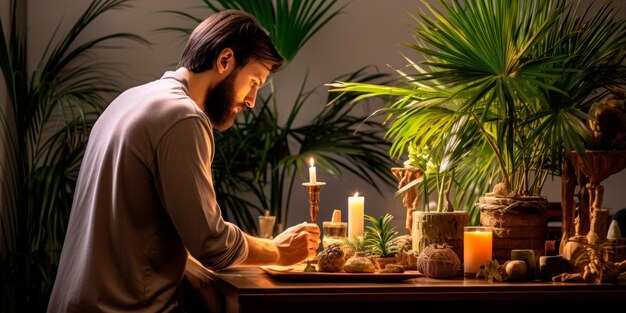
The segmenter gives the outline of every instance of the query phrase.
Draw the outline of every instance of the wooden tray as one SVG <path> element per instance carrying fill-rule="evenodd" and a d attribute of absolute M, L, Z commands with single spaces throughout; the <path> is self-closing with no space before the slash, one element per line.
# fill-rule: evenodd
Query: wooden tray
<path fill-rule="evenodd" d="M 393 281 L 401 281 L 424 276 L 423 274 L 417 271 L 406 271 L 403 273 L 370 273 L 324 272 L 304 272 L 305 264 L 284 267 L 280 266 L 261 266 L 260 268 L 274 278 L 279 279 L 306 281 L 321 281 L 344 282 L 370 282 Z"/>

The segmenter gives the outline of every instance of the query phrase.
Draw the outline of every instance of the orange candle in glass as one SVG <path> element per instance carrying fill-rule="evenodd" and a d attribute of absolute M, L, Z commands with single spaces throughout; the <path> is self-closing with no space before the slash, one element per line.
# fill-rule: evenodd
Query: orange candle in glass
<path fill-rule="evenodd" d="M 480 266 L 485 264 L 492 259 L 492 232 L 491 227 L 483 226 L 466 226 L 464 229 L 464 273 L 466 277 L 475 277 L 480 270 Z"/>

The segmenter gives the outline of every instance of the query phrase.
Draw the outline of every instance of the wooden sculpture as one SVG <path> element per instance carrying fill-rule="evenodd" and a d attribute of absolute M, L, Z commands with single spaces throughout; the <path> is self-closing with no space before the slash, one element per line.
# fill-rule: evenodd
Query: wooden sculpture
<path fill-rule="evenodd" d="M 584 156 L 580 156 L 575 152 L 570 153 L 566 159 L 562 179 L 562 208 L 563 214 L 562 237 L 560 253 L 570 264 L 573 274 L 562 275 L 554 278 L 563 281 L 598 279 L 602 281 L 611 280 L 626 269 L 623 262 L 604 261 L 598 248 L 607 240 L 608 210 L 603 208 L 604 187 L 600 183 L 610 176 L 626 168 L 626 151 L 595 151 L 587 150 Z M 595 275 L 604 269 L 605 275 Z M 578 186 L 580 191 L 575 192 Z"/>
<path fill-rule="evenodd" d="M 419 198 L 418 185 L 414 184 L 413 186 L 409 187 L 404 191 L 402 203 L 406 210 L 406 227 L 410 232 L 412 228 L 412 217 L 414 211 L 418 210 Z M 392 173 L 398 180 L 398 190 L 401 190 L 409 184 L 419 178 L 422 177 L 423 173 L 419 168 L 411 167 L 397 167 L 391 169 Z"/>

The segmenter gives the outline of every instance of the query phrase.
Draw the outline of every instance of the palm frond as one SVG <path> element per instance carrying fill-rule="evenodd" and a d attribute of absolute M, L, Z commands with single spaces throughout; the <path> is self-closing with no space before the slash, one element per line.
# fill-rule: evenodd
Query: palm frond
<path fill-rule="evenodd" d="M 207 7 L 214 12 L 230 9 L 238 9 L 252 14 L 269 33 L 271 39 L 283 58 L 288 62 L 292 60 L 300 49 L 322 28 L 343 11 L 347 4 L 336 9 L 337 0 L 325 1 L 292 1 L 288 0 L 266 1 L 216 0 L 218 1 L 203 0 Z"/>

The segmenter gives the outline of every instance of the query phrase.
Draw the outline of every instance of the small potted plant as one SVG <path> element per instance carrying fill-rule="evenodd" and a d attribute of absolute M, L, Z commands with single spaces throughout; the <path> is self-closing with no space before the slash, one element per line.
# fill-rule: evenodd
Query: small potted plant
<path fill-rule="evenodd" d="M 370 253 L 364 236 L 357 236 L 355 237 L 347 237 L 343 240 L 344 246 L 344 251 L 346 255 L 346 259 L 348 259 L 354 255 L 358 253 L 362 253 L 363 255 L 367 255 Z"/>
<path fill-rule="evenodd" d="M 467 225 L 468 212 L 463 210 L 456 211 L 450 198 L 450 194 L 455 178 L 455 170 L 461 158 L 454 155 L 449 147 L 458 141 L 459 137 L 454 134 L 448 137 L 448 144 L 437 146 L 432 150 L 425 146 L 421 147 L 414 143 L 408 145 L 408 158 L 404 163 L 405 172 L 395 168 L 394 174 L 398 177 L 401 172 L 404 176 L 400 181 L 398 193 L 404 194 L 403 203 L 407 209 L 407 226 L 410 230 L 412 242 L 412 249 L 418 254 L 431 244 L 445 244 L 450 245 L 457 255 L 462 256 L 463 252 L 463 227 Z M 430 206 L 431 194 L 437 198 L 437 205 L 435 210 Z M 416 171 L 420 174 L 418 178 L 410 177 Z"/>
<path fill-rule="evenodd" d="M 371 216 L 365 215 L 366 220 L 370 221 L 371 225 L 366 226 L 366 232 L 364 238 L 365 245 L 373 257 L 379 269 L 384 269 L 386 264 L 395 263 L 395 256 L 398 250 L 397 246 L 395 244 L 394 239 L 398 236 L 398 232 L 391 225 L 391 221 L 394 217 L 390 214 L 386 214 L 378 219 Z"/>

